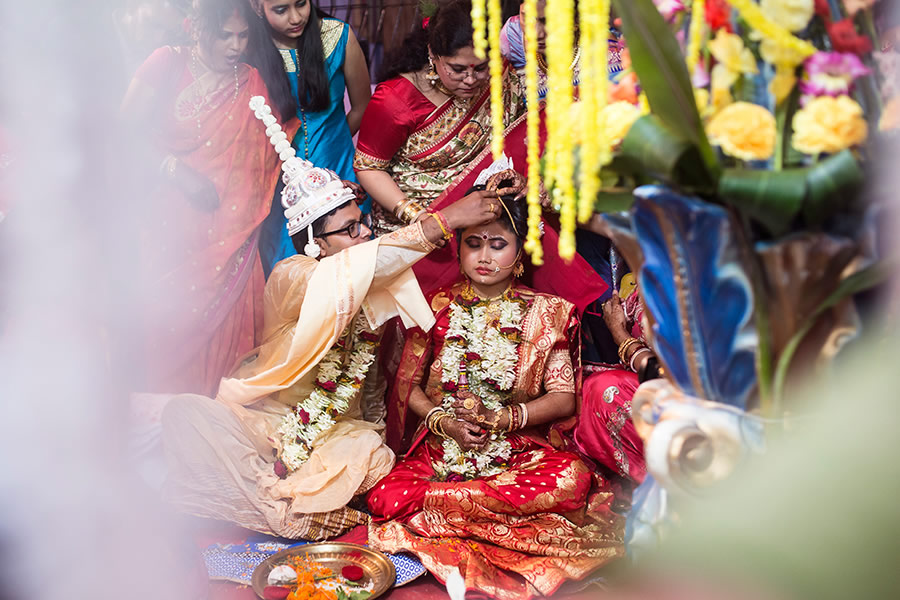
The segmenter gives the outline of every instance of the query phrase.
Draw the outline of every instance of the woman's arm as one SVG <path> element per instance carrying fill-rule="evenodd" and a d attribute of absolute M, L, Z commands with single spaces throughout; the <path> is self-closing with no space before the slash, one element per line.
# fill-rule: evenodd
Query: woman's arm
<path fill-rule="evenodd" d="M 377 170 L 356 170 L 357 179 L 369 195 L 383 208 L 387 211 L 393 213 L 397 206 L 406 199 L 406 196 L 388 172 Z"/>
<path fill-rule="evenodd" d="M 488 441 L 488 432 L 480 427 L 458 419 L 451 415 L 442 418 L 439 429 L 448 436 L 452 438 L 465 450 L 482 447 Z M 438 406 L 425 394 L 421 387 L 417 385 L 411 390 L 409 406 L 420 419 L 424 419 L 430 411 Z"/>
<path fill-rule="evenodd" d="M 343 69 L 351 108 L 347 115 L 347 120 L 352 136 L 358 132 L 363 115 L 371 96 L 371 87 L 369 74 L 364 55 L 356 37 L 351 28 L 348 33 L 348 38 Z"/>

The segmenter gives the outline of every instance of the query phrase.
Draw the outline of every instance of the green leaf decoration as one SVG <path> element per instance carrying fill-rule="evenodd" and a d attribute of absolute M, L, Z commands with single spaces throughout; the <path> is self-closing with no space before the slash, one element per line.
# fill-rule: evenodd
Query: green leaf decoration
<path fill-rule="evenodd" d="M 674 35 L 651 0 L 613 0 L 616 13 L 622 20 L 622 27 L 633 66 L 653 112 L 678 136 L 696 146 L 701 164 L 709 174 L 705 179 L 714 179 L 720 168 L 718 161 L 705 133 L 696 105 L 692 86 L 682 52 Z"/>
<path fill-rule="evenodd" d="M 810 167 L 807 178 L 808 192 L 803 211 L 805 222 L 812 224 L 821 224 L 825 218 L 841 207 L 853 197 L 852 191 L 863 183 L 864 177 L 862 170 L 853 153 L 848 149 L 825 159 Z"/>
<path fill-rule="evenodd" d="M 852 190 L 863 182 L 863 173 L 852 152 L 846 150 L 809 167 L 777 171 L 738 169 L 726 169 L 719 180 L 718 195 L 722 200 L 734 206 L 762 225 L 774 236 L 786 233 L 797 216 L 801 213 L 807 224 L 817 225 L 853 197 Z"/>
<path fill-rule="evenodd" d="M 692 190 L 697 193 L 707 193 L 714 190 L 714 181 L 709 171 L 704 168 L 695 145 L 681 136 L 656 115 L 645 115 L 634 123 L 623 141 L 617 157 L 612 166 L 623 170 L 643 174 L 649 174 L 660 179 Z"/>
<path fill-rule="evenodd" d="M 817 307 L 787 343 L 776 365 L 773 384 L 774 398 L 775 404 L 773 414 L 779 414 L 783 406 L 784 386 L 791 362 L 796 351 L 802 341 L 815 324 L 818 318 L 827 310 L 835 306 L 842 301 L 856 294 L 874 287 L 885 281 L 896 271 L 899 261 L 895 259 L 880 261 L 844 279 L 832 293 Z"/>
<path fill-rule="evenodd" d="M 807 189 L 807 169 L 790 169 L 779 171 L 740 169 L 726 169 L 720 178 L 718 193 L 721 200 L 734 206 L 739 210 L 761 224 L 774 236 L 786 233 L 794 219 L 801 210 Z"/>

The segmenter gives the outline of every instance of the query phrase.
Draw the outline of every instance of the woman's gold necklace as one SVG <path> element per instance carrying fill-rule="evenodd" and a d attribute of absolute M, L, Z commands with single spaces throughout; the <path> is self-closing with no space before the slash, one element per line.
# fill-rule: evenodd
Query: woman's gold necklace
<path fill-rule="evenodd" d="M 545 73 L 549 71 L 549 66 L 544 55 L 538 53 L 537 56 L 538 64 L 541 70 L 543 70 Z M 577 65 L 579 60 L 581 51 L 580 46 L 575 48 L 573 59 L 568 68 L 570 71 Z"/>

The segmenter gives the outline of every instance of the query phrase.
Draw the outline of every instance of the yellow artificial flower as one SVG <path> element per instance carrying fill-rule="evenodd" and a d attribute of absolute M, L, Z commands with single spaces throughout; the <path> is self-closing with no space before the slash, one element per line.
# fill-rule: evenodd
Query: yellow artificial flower
<path fill-rule="evenodd" d="M 806 27 L 814 14 L 815 4 L 814 0 L 761 0 L 759 5 L 761 10 L 772 20 L 792 32 L 800 31 Z"/>
<path fill-rule="evenodd" d="M 796 48 L 781 44 L 771 38 L 764 38 L 760 45 L 760 55 L 766 62 L 775 66 L 776 73 L 769 85 L 769 90 L 775 99 L 776 104 L 779 104 L 789 96 L 797 81 L 795 73 L 796 67 L 804 62 L 806 56 Z"/>
<path fill-rule="evenodd" d="M 861 143 L 866 139 L 868 132 L 862 109 L 858 103 L 845 95 L 839 97 L 821 96 L 812 100 L 794 115 L 792 125 L 794 130 L 792 144 L 795 149 L 806 154 L 834 153 Z"/>
<path fill-rule="evenodd" d="M 711 93 L 711 102 L 713 114 L 718 112 L 733 102 L 733 98 L 730 91 L 730 88 L 736 78 L 732 73 L 720 65 L 716 65 L 712 70 L 711 75 L 711 83 L 710 87 Z"/>
<path fill-rule="evenodd" d="M 884 131 L 890 131 L 900 127 L 900 96 L 894 96 L 884 105 L 878 126 L 879 130 Z"/>
<path fill-rule="evenodd" d="M 704 88 L 694 88 L 694 94 L 695 102 L 699 113 L 702 119 L 708 118 L 712 113 L 712 107 L 710 103 L 710 92 Z"/>
<path fill-rule="evenodd" d="M 707 132 L 712 143 L 721 147 L 725 154 L 743 160 L 765 160 L 773 155 L 776 137 L 776 123 L 773 114 L 761 106 L 747 102 L 737 102 L 726 107 L 712 118 L 707 127 Z"/>
<path fill-rule="evenodd" d="M 760 47 L 760 56 L 767 62 L 777 67 L 783 67 L 793 69 L 804 62 L 807 56 L 794 47 L 783 45 L 772 39 L 767 38 L 762 40 Z"/>
<path fill-rule="evenodd" d="M 612 149 L 617 148 L 629 131 L 634 122 L 641 116 L 641 110 L 630 103 L 623 101 L 619 101 L 605 106 L 600 113 L 600 124 Z"/>
<path fill-rule="evenodd" d="M 742 38 L 738 35 L 726 32 L 724 28 L 720 28 L 715 38 L 708 44 L 709 50 L 718 63 L 713 70 L 719 69 L 722 74 L 727 73 L 730 77 L 729 88 L 741 73 L 750 74 L 758 73 L 756 61 L 751 51 L 745 47 Z"/>

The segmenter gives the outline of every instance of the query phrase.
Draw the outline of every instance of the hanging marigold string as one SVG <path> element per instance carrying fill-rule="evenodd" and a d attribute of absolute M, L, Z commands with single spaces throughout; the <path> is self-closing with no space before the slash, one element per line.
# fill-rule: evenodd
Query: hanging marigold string
<path fill-rule="evenodd" d="M 485 0 L 472 0 L 471 17 L 473 28 L 473 46 L 475 55 L 482 59 L 486 57 L 487 42 L 486 39 Z"/>
<path fill-rule="evenodd" d="M 492 129 L 492 153 L 495 160 L 501 157 L 504 147 L 504 107 L 503 103 L 502 56 L 500 46 L 500 32 L 502 25 L 501 0 L 488 0 L 488 13 L 489 21 L 488 25 L 490 78 Z"/>
<path fill-rule="evenodd" d="M 578 206 L 577 217 L 580 222 L 585 223 L 593 216 L 595 200 L 600 188 L 600 169 L 611 160 L 611 149 L 608 144 L 606 132 L 599 126 L 599 116 L 607 102 L 609 20 L 610 0 L 581 0 L 579 7 L 580 17 L 580 31 L 581 65 L 579 91 L 581 132 Z M 574 226 L 572 231 L 564 231 L 563 235 L 572 239 L 574 245 Z"/>
<path fill-rule="evenodd" d="M 529 108 L 526 119 L 528 179 L 527 183 L 528 231 L 524 249 L 530 254 L 532 265 L 543 265 L 543 254 L 540 227 L 542 211 L 540 200 L 540 175 L 539 126 L 540 114 L 538 108 L 538 61 L 537 36 L 537 0 L 524 0 L 524 15 L 523 31 L 525 39 L 526 65 L 525 63 L 526 103 Z"/>
<path fill-rule="evenodd" d="M 700 50 L 702 43 L 702 35 L 704 30 L 705 16 L 705 0 L 693 0 L 691 8 L 691 19 L 689 31 L 689 41 L 686 56 L 686 62 L 689 74 L 693 77 L 694 72 L 699 61 Z"/>
<path fill-rule="evenodd" d="M 727 3 L 737 10 L 741 18 L 752 28 L 778 45 L 795 51 L 806 57 L 810 56 L 817 51 L 813 45 L 792 35 L 787 29 L 771 20 L 759 7 L 753 0 L 726 0 Z"/>
<path fill-rule="evenodd" d="M 545 152 L 547 163 L 545 185 L 552 190 L 553 200 L 560 208 L 560 228 L 559 255 L 569 261 L 575 254 L 574 230 L 576 223 L 576 209 L 573 177 L 574 173 L 571 108 L 573 97 L 573 87 L 571 65 L 573 53 L 574 0 L 554 0 L 547 5 L 547 43 L 546 47 L 548 67 L 547 90 L 547 146 Z"/>

